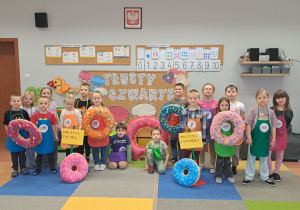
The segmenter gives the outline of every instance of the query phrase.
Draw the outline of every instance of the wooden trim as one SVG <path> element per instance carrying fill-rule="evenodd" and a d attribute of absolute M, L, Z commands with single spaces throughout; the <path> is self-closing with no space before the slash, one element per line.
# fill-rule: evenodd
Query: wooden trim
<path fill-rule="evenodd" d="M 241 77 L 279 77 L 290 76 L 290 74 L 271 74 L 273 73 L 269 74 L 259 74 L 247 73 L 243 73 L 245 74 L 240 74 Z"/>

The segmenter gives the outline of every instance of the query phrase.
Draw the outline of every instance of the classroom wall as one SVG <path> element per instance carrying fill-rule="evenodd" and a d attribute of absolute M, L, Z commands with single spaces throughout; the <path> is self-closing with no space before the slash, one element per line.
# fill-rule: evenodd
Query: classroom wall
<path fill-rule="evenodd" d="M 275 0 L 271 1 L 265 0 L 254 0 L 250 1 L 238 0 L 209 0 L 193 1 L 171 0 L 126 0 L 103 1 L 91 0 L 80 1 L 76 0 L 53 0 L 49 1 L 43 0 L 14 0 L 6 1 L 2 0 L 0 7 L 0 38 L 19 38 L 20 75 L 22 94 L 28 86 L 41 87 L 57 76 L 62 76 L 70 86 L 79 86 L 78 74 L 82 70 L 109 70 L 113 71 L 126 70 L 135 70 L 135 45 L 148 44 L 221 44 L 225 44 L 224 59 L 224 64 L 221 68 L 221 72 L 197 73 L 189 73 L 190 85 L 188 89 L 201 89 L 203 84 L 210 82 L 216 86 L 215 99 L 224 95 L 224 88 L 229 84 L 236 84 L 239 89 L 239 100 L 246 104 L 246 110 L 255 105 L 254 95 L 257 89 L 264 88 L 272 95 L 278 89 L 284 89 L 289 93 L 291 100 L 291 105 L 294 110 L 293 131 L 300 133 L 300 115 L 296 108 L 300 106 L 300 98 L 298 94 L 300 74 L 299 65 L 296 61 L 292 67 L 290 77 L 239 77 L 240 72 L 247 71 L 248 66 L 243 66 L 238 63 L 238 58 L 243 55 L 247 48 L 258 47 L 263 51 L 267 48 L 277 47 L 283 48 L 287 56 L 295 59 L 300 60 L 299 52 L 300 44 L 299 40 L 300 0 Z M 127 44 L 131 45 L 131 65 L 45 65 L 44 44 L 83 44 L 110 45 Z M 143 7 L 143 29 L 125 30 L 123 16 L 125 7 Z M 40 29 L 35 27 L 34 12 L 48 12 L 49 28 Z M 62 96 L 54 93 L 54 100 L 62 107 Z M 24 78 L 26 73 L 32 76 L 28 79 Z"/>

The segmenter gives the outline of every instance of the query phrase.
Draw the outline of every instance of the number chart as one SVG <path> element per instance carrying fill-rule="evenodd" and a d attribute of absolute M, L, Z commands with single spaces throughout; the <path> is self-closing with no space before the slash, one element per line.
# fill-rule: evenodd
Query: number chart
<path fill-rule="evenodd" d="M 136 45 L 136 55 L 137 71 L 165 71 L 173 67 L 179 70 L 191 71 L 198 72 L 205 72 L 220 71 L 221 67 L 224 61 L 224 45 L 159 45 L 154 47 L 150 47 L 146 45 Z"/>

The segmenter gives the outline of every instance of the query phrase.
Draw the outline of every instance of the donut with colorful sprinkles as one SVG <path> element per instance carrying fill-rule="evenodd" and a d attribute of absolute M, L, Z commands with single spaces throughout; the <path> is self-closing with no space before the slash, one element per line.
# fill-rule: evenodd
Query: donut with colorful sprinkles
<path fill-rule="evenodd" d="M 183 109 L 182 107 L 176 104 L 170 104 L 170 105 L 163 107 L 163 108 L 160 113 L 159 119 L 161 127 L 168 133 L 174 135 L 178 135 L 179 124 L 176 126 L 171 126 L 168 122 L 167 120 L 170 115 L 172 114 L 181 115 L 181 113 Z"/>

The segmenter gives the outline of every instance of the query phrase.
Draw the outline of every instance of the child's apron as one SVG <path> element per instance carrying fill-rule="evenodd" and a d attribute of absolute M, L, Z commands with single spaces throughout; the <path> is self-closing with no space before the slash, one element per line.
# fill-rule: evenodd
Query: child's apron
<path fill-rule="evenodd" d="M 190 112 L 189 110 L 188 113 L 188 119 L 187 124 L 185 128 L 184 133 L 193 132 L 197 132 L 201 131 L 202 133 L 202 130 L 200 118 L 201 117 L 200 115 L 200 111 L 198 108 L 199 112 L 199 119 L 193 119 L 189 118 Z M 194 151 L 199 151 L 203 150 L 203 147 L 199 148 L 194 148 L 193 147 Z M 190 149 L 185 149 L 188 150 L 192 150 Z"/>
<path fill-rule="evenodd" d="M 75 113 L 75 109 L 73 107 L 73 114 L 66 114 L 66 109 L 65 112 L 64 117 L 63 128 L 72 129 L 74 128 L 75 125 L 75 129 L 77 129 L 78 131 L 79 125 L 77 121 Z M 70 146 L 72 145 L 68 144 L 61 143 L 61 147 L 65 149 L 69 149 L 72 147 Z M 73 145 L 73 148 L 77 148 L 79 146 L 77 145 Z"/>
<path fill-rule="evenodd" d="M 286 121 L 284 116 L 284 112 L 283 111 L 283 116 L 277 116 L 276 136 L 276 140 L 275 144 L 273 148 L 270 148 L 270 151 L 281 151 L 286 149 L 287 145 L 287 136 Z M 270 141 L 272 141 L 272 135 L 270 138 Z"/>
<path fill-rule="evenodd" d="M 50 116 L 48 112 L 47 112 L 49 119 L 40 119 L 39 116 L 40 112 L 39 111 L 37 126 L 42 134 L 42 142 L 35 147 L 34 150 L 37 154 L 48 154 L 53 152 L 54 150 L 54 139 L 52 127 L 50 121 Z"/>
<path fill-rule="evenodd" d="M 250 148 L 250 152 L 252 156 L 261 157 L 267 157 L 269 154 L 269 146 L 271 130 L 270 125 L 269 116 L 269 112 L 267 107 L 268 116 L 268 120 L 260 120 L 259 117 L 259 107 L 258 109 L 258 113 L 257 120 L 256 124 L 254 128 L 251 132 L 252 141 L 252 145 Z"/>
<path fill-rule="evenodd" d="M 118 142 L 114 145 L 113 150 L 110 155 L 109 160 L 112 162 L 126 161 L 127 163 L 127 158 L 126 145 L 126 141 L 123 143 L 118 143 Z M 115 140 L 118 141 L 118 140 L 119 139 Z"/>
<path fill-rule="evenodd" d="M 6 146 L 9 152 L 20 152 L 25 150 L 25 148 L 16 144 L 16 143 L 11 140 L 9 136 L 7 136 Z M 19 132 L 19 134 L 25 138 L 27 138 L 27 133 L 24 129 L 20 129 Z M 12 121 L 12 108 L 10 111 L 10 121 Z M 23 120 L 23 115 L 22 110 L 21 108 L 21 114 Z"/>
<path fill-rule="evenodd" d="M 215 150 L 216 154 L 222 157 L 230 157 L 234 155 L 235 153 L 235 146 L 227 146 L 220 144 L 217 143 L 217 141 L 214 142 Z M 232 123 L 230 122 L 224 121 L 222 124 L 220 132 L 224 135 L 226 136 L 230 136 L 232 133 Z"/>

